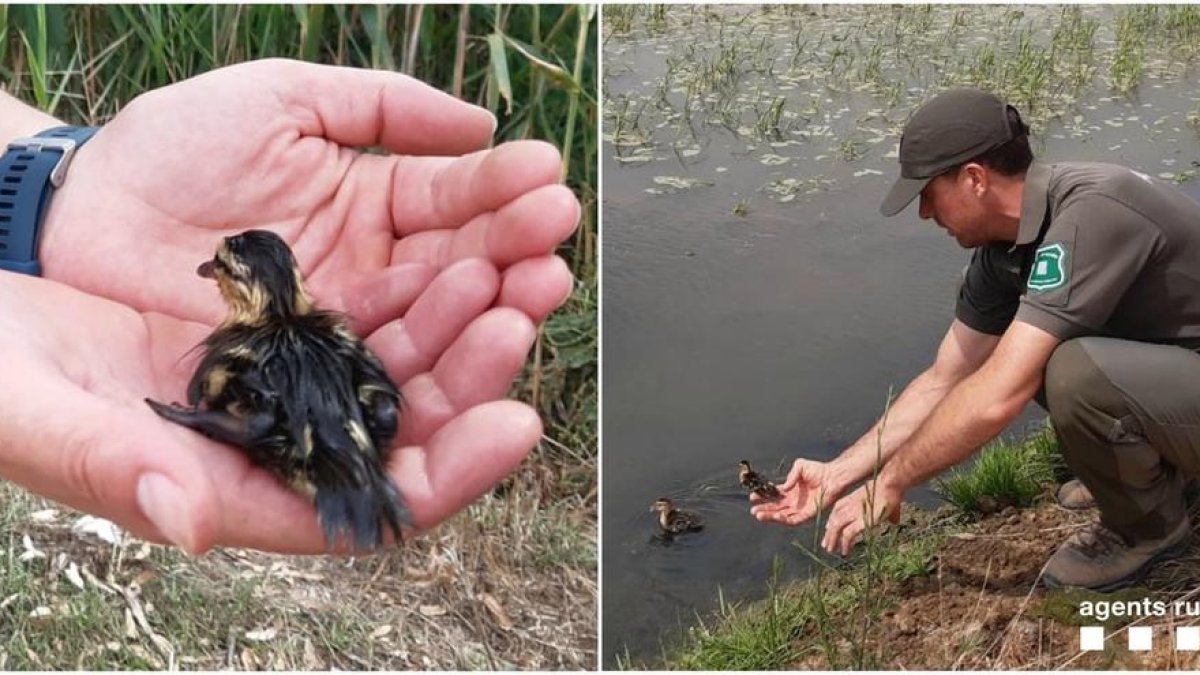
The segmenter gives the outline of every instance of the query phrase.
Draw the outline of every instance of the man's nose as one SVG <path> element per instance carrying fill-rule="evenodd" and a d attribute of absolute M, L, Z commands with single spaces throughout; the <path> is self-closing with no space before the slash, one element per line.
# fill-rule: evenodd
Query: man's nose
<path fill-rule="evenodd" d="M 919 197 L 919 217 L 926 220 L 931 218 L 933 215 L 933 210 L 929 199 L 925 196 L 925 192 L 923 190 Z"/>

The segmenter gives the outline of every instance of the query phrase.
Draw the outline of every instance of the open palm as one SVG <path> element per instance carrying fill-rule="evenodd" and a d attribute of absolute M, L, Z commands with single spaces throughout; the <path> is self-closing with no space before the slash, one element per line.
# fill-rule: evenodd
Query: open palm
<path fill-rule="evenodd" d="M 22 399 L 30 424 L 20 430 L 48 450 L 4 471 L 39 492 L 197 551 L 217 543 L 298 552 L 324 549 L 311 506 L 277 485 L 267 473 L 249 466 L 240 453 L 156 418 L 141 399 L 179 400 L 196 362 L 191 351 L 225 314 L 213 283 L 194 274 L 222 237 L 256 227 L 276 231 L 291 244 L 319 305 L 348 312 L 354 328 L 383 361 L 407 400 L 390 472 L 412 507 L 417 527 L 429 527 L 461 508 L 505 475 L 537 443 L 541 425 L 529 406 L 501 400 L 523 363 L 538 323 L 570 294 L 571 274 L 552 252 L 574 229 L 580 207 L 571 192 L 558 184 L 559 154 L 548 144 L 522 141 L 483 151 L 493 127 L 491 115 L 400 75 L 268 60 L 226 68 L 144 95 L 129 105 L 79 153 L 66 184 L 53 200 L 40 252 L 46 276 L 115 303 L 43 280 L 2 279 L 16 293 L 0 297 L 6 312 L 54 339 L 13 344 L 35 389 L 46 394 Z M 352 147 L 378 145 L 399 155 L 361 153 Z M 144 519 L 148 502 L 157 502 L 168 514 Z M 61 430 L 64 439 L 48 439 L 36 422 Z M 64 423 L 50 421 L 64 410 L 79 410 Z"/>
<path fill-rule="evenodd" d="M 127 105 L 77 156 L 66 184 L 54 197 L 42 241 L 41 257 L 46 276 L 144 310 L 215 323 L 224 312 L 210 285 L 189 272 L 212 254 L 221 237 L 253 228 L 273 230 L 290 243 L 317 297 L 328 306 L 349 311 L 373 329 L 392 316 L 417 263 L 437 269 L 464 258 L 484 257 L 504 273 L 507 292 L 500 297 L 538 320 L 569 293 L 570 280 L 563 263 L 550 255 L 575 227 L 579 206 L 571 191 L 557 182 L 560 169 L 558 151 L 543 142 L 515 142 L 486 151 L 494 122 L 490 114 L 399 74 L 269 59 L 228 67 L 146 94 Z M 380 146 L 394 155 L 365 154 L 354 148 Z"/>

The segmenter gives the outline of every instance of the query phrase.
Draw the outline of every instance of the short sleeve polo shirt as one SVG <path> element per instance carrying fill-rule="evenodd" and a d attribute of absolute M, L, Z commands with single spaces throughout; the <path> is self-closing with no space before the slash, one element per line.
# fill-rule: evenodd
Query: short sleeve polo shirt
<path fill-rule="evenodd" d="M 956 316 L 968 326 L 986 333 L 1000 335 L 1014 319 L 1036 326 L 1062 339 L 1095 335 L 1200 348 L 1200 204 L 1178 190 L 1120 166 L 1096 163 L 1064 163 L 1049 165 L 1034 163 L 1027 172 L 1017 241 L 988 244 L 976 249 L 959 291 Z"/>

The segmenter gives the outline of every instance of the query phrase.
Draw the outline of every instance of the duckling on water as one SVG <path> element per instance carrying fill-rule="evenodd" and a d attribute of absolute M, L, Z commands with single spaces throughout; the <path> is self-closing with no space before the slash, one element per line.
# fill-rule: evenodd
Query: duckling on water
<path fill-rule="evenodd" d="M 696 514 L 675 509 L 673 504 L 668 498 L 658 498 L 649 511 L 660 513 L 658 520 L 661 529 L 668 534 L 678 534 L 691 531 L 700 531 L 703 527 L 702 519 Z"/>
<path fill-rule="evenodd" d="M 373 549 L 383 541 L 385 524 L 399 543 L 402 525 L 411 524 L 406 504 L 384 470 L 398 429 L 401 395 L 380 362 L 349 329 L 344 316 L 315 308 L 289 247 L 272 232 L 253 230 L 224 239 L 213 258 L 196 269 L 200 276 L 214 279 L 229 310 L 226 320 L 203 342 L 205 352 L 186 390 L 190 407 L 145 401 L 161 417 L 195 430 L 212 439 L 240 447 L 254 461 L 315 502 L 319 521 L 330 548 L 344 534 L 356 549 Z"/>
<path fill-rule="evenodd" d="M 764 478 L 752 469 L 749 461 L 743 460 L 739 462 L 739 483 L 746 489 L 763 499 L 770 500 L 780 499 L 782 495 L 775 484 Z"/>

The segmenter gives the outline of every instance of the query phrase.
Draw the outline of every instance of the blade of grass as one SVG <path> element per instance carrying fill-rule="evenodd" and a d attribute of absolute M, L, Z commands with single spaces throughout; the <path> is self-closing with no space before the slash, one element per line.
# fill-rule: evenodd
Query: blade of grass
<path fill-rule="evenodd" d="M 513 96 L 507 61 L 507 56 L 503 34 L 494 32 L 487 37 L 492 77 L 498 94 L 506 103 L 505 112 L 506 116 L 512 114 Z"/>

